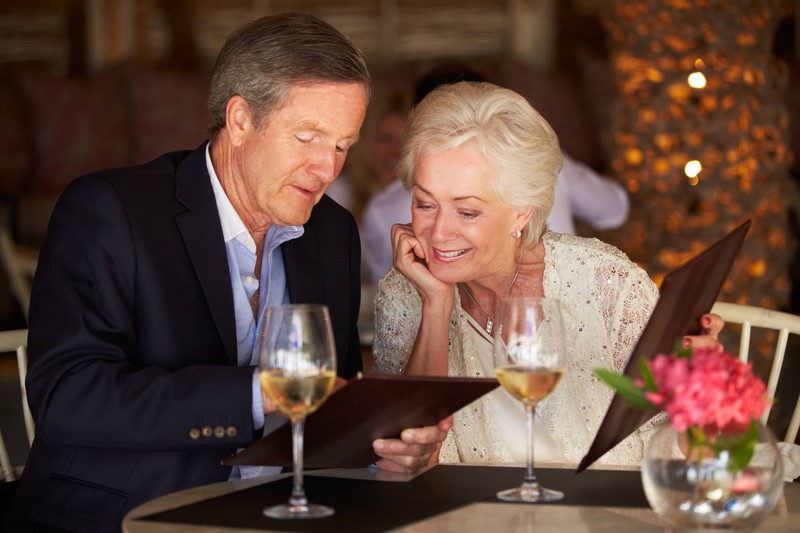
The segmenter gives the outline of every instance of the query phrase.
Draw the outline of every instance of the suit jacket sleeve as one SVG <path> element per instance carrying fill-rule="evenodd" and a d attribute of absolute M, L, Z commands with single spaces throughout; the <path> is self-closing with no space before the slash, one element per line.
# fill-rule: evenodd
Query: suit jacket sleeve
<path fill-rule="evenodd" d="M 35 278 L 30 315 L 28 395 L 37 425 L 37 437 L 66 445 L 138 450 L 193 449 L 212 446 L 236 447 L 252 442 L 251 391 L 252 367 L 239 367 L 230 359 L 209 308 L 229 305 L 232 313 L 232 302 L 208 302 L 174 219 L 178 213 L 174 199 L 175 181 L 159 176 L 135 176 L 152 183 L 127 187 L 103 177 L 81 178 L 72 182 L 54 210 Z M 225 428 L 225 435 L 197 439 L 196 430 Z M 209 246 L 222 239 L 217 217 L 216 227 L 209 226 Z M 227 274 L 227 262 L 218 267 Z"/>

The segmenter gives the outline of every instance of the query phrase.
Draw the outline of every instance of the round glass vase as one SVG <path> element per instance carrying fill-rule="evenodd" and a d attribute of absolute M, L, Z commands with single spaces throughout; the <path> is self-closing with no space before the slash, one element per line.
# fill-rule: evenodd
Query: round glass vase
<path fill-rule="evenodd" d="M 698 459 L 687 459 L 680 451 L 686 447 L 678 445 L 686 436 L 675 431 L 667 422 L 658 428 L 647 449 L 641 471 L 644 489 L 649 504 L 661 519 L 667 531 L 709 531 L 714 530 L 751 531 L 774 509 L 782 494 L 783 484 L 783 471 L 780 453 L 772 432 L 760 422 L 757 422 L 758 430 L 755 452 L 748 465 L 737 471 L 731 467 L 730 454 L 724 450 L 715 456 L 710 454 Z"/>

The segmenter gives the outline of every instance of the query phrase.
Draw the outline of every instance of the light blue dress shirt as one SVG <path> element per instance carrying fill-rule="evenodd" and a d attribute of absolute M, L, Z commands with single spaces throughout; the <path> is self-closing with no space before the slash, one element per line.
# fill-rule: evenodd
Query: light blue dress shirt
<path fill-rule="evenodd" d="M 260 277 L 255 275 L 256 246 L 247 229 L 222 188 L 211 161 L 209 144 L 206 148 L 206 162 L 220 218 L 229 266 L 229 272 L 233 294 L 237 342 L 237 358 L 239 366 L 259 364 L 255 343 L 257 332 L 262 325 L 264 310 L 269 306 L 289 303 L 289 298 L 285 272 L 280 245 L 304 234 L 303 226 L 270 226 L 265 237 Z M 263 404 L 257 368 L 253 375 L 252 390 L 252 411 L 254 426 L 257 430 L 264 426 Z M 254 317 L 250 300 L 258 291 L 258 320 Z"/>

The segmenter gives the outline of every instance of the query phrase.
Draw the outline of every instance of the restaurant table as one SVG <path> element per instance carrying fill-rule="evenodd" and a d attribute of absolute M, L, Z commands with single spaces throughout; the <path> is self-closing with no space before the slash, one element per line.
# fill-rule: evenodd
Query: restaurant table
<path fill-rule="evenodd" d="M 136 507 L 124 517 L 123 531 L 127 533 L 157 533 L 164 532 L 209 533 L 255 531 L 352 531 L 356 532 L 389 531 L 403 532 L 476 531 L 597 532 L 664 532 L 658 518 L 648 506 L 641 484 L 639 471 L 630 469 L 607 470 L 591 469 L 575 475 L 574 466 L 552 465 L 537 468 L 538 479 L 544 486 L 565 491 L 565 499 L 555 503 L 522 504 L 502 502 L 495 497 L 496 491 L 518 485 L 525 473 L 522 465 L 485 465 L 438 465 L 416 476 L 391 474 L 372 468 L 348 470 L 336 469 L 305 472 L 305 489 L 310 502 L 333 506 L 336 512 L 332 517 L 306 520 L 274 520 L 261 515 L 262 507 L 287 501 L 291 488 L 291 474 L 217 483 L 166 495 Z M 778 507 L 758 528 L 758 533 L 800 531 L 800 484 L 785 483 L 783 499 Z"/>

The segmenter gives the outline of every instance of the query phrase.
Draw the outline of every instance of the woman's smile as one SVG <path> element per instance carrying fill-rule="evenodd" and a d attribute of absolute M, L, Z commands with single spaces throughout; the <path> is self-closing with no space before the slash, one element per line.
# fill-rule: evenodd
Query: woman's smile
<path fill-rule="evenodd" d="M 450 250 L 442 250 L 435 247 L 433 250 L 438 259 L 445 262 L 448 262 L 460 259 L 465 254 L 470 251 L 470 249 Z"/>

